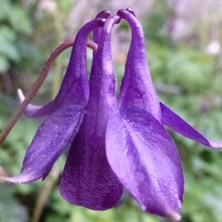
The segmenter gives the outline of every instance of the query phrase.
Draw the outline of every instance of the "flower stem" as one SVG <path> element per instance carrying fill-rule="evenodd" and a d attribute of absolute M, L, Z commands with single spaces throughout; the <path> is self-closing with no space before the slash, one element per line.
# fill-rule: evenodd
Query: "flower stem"
<path fill-rule="evenodd" d="M 57 57 L 65 50 L 73 45 L 73 40 L 66 40 L 57 47 L 50 56 L 43 67 L 38 78 L 27 95 L 25 99 L 20 105 L 12 116 L 9 120 L 8 123 L 1 133 L 0 136 L 0 145 L 4 141 L 7 136 L 17 121 L 21 116 L 24 111 L 33 98 L 34 97 L 46 78 L 48 74 L 52 64 Z M 97 44 L 91 41 L 88 41 L 87 44 L 88 47 L 94 50 L 97 50 Z"/>
<path fill-rule="evenodd" d="M 62 61 L 61 57 L 55 61 L 55 70 L 52 82 L 52 97 L 54 98 L 58 92 L 58 91 L 60 87 L 61 82 L 63 73 L 62 72 Z M 62 16 L 60 12 L 58 10 L 57 12 L 53 14 L 53 18 L 56 34 L 56 44 L 58 45 L 62 39 L 64 39 L 63 32 L 64 34 Z"/>

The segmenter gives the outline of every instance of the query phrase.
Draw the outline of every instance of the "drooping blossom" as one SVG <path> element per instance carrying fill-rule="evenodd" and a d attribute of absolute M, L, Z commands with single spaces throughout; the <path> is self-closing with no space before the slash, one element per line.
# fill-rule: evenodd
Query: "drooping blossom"
<path fill-rule="evenodd" d="M 205 137 L 164 104 L 159 102 L 152 82 L 146 56 L 144 36 L 142 28 L 134 13 L 130 10 L 119 10 L 118 15 L 129 23 L 132 31 L 132 38 L 130 47 L 127 58 L 125 72 L 122 82 L 118 103 L 118 108 L 114 111 L 107 124 L 106 139 L 106 149 L 108 161 L 116 175 L 124 186 L 134 197 L 145 211 L 163 216 L 169 216 L 175 220 L 179 220 L 182 206 L 184 189 L 184 181 L 183 172 L 178 152 L 174 143 L 164 127 L 164 124 L 177 132 L 210 148 L 217 149 L 222 148 L 222 142 L 212 142 Z"/>
<path fill-rule="evenodd" d="M 57 97 L 50 103 L 42 107 L 28 106 L 27 115 L 31 117 L 48 116 L 37 132 L 25 156 L 21 173 L 14 177 L 1 177 L 1 180 L 14 183 L 29 183 L 46 176 L 55 162 L 67 146 L 71 144 L 64 171 L 61 177 L 60 190 L 62 197 L 72 203 L 96 210 L 103 210 L 108 209 L 116 205 L 120 199 L 124 187 L 134 197 L 144 211 L 163 216 L 168 216 L 175 220 L 179 220 L 182 206 L 184 189 L 184 181 L 183 172 L 178 151 L 172 139 L 163 126 L 168 126 L 179 133 L 208 147 L 216 149 L 222 147 L 222 142 L 211 142 L 165 105 L 158 100 L 148 67 L 143 30 L 133 11 L 127 9 L 119 10 L 116 16 L 108 16 L 106 11 L 99 14 L 96 19 L 83 26 L 76 38 L 69 65 Z M 119 95 L 116 95 L 115 75 L 112 61 L 111 46 L 111 34 L 114 24 L 118 23 L 123 18 L 129 23 L 132 33 L 131 43 L 127 58 L 124 76 L 122 82 Z M 91 72 L 89 82 L 87 78 L 86 49 L 86 41 L 91 30 L 94 32 L 94 40 L 98 46 L 98 50 L 94 52 Z M 20 92 L 21 101 L 23 96 Z"/>
<path fill-rule="evenodd" d="M 103 25 L 104 21 L 103 19 L 97 18 L 83 26 L 76 37 L 67 70 L 63 82 L 56 98 L 47 104 L 41 107 L 29 106 L 27 112 L 27 116 L 35 117 L 48 116 L 40 126 L 31 144 L 26 153 L 23 163 L 22 169 L 19 175 L 14 177 L 7 177 L 3 178 L 6 182 L 17 183 L 29 183 L 41 178 L 45 178 L 58 158 L 71 142 L 78 131 L 82 121 L 85 111 L 85 107 L 88 101 L 89 96 L 89 92 L 87 68 L 86 47 L 86 42 L 90 33 L 95 27 Z"/>

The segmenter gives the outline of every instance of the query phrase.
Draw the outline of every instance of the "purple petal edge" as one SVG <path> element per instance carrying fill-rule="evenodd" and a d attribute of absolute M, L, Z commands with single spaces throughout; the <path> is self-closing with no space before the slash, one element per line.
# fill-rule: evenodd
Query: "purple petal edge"
<path fill-rule="evenodd" d="M 47 116 L 53 113 L 56 109 L 56 105 L 54 101 L 50 101 L 50 102 L 44 105 L 39 106 L 30 104 L 28 105 L 25 111 L 25 116 L 29 118 L 37 118 Z"/>
<path fill-rule="evenodd" d="M 168 216 L 174 218 L 179 218 L 179 214 L 182 206 L 184 186 L 183 172 L 178 152 L 174 143 L 162 125 L 149 113 L 144 110 L 137 108 L 126 110 L 122 112 L 116 111 L 110 118 L 107 125 L 106 138 L 106 151 L 108 160 L 114 172 L 124 186 L 134 197 L 145 211 L 163 216 Z"/>
<path fill-rule="evenodd" d="M 148 64 L 146 53 L 145 42 L 144 35 L 142 27 L 140 23 L 132 12 L 131 10 L 122 9 L 124 10 L 119 10 L 117 14 L 123 19 L 124 19 L 130 24 L 132 34 L 131 41 L 126 63 L 124 76 L 121 85 L 118 103 L 120 107 L 125 108 L 129 108 L 135 106 L 140 108 L 145 109 L 153 115 L 157 119 L 161 122 L 161 113 L 159 105 L 159 101 L 157 97 L 155 89 L 153 85 Z"/>
<path fill-rule="evenodd" d="M 73 46 L 68 66 L 62 83 L 59 91 L 54 101 L 59 105 L 70 104 L 76 104 L 86 106 L 89 96 L 88 76 L 87 65 L 87 59 L 86 55 L 87 49 L 86 43 L 89 35 L 93 30 L 99 26 L 103 26 L 104 22 L 102 18 L 97 18 L 87 23 L 81 28 L 76 37 Z"/>
<path fill-rule="evenodd" d="M 44 105 L 39 106 L 30 104 L 26 107 L 25 112 L 24 112 L 26 117 L 31 118 L 36 118 L 50 115 L 51 114 L 55 111 L 56 105 L 54 101 L 54 100 Z M 21 104 L 25 99 L 25 97 L 21 89 L 18 89 L 17 93 L 18 95 L 19 104 Z"/>
<path fill-rule="evenodd" d="M 222 149 L 222 141 L 213 141 L 209 140 L 203 135 L 194 128 L 188 123 L 184 120 L 177 114 L 164 104 L 162 103 L 160 103 L 160 108 L 161 106 L 163 124 L 167 125 L 169 127 L 175 131 L 188 138 L 206 146 L 207 147 L 214 149 Z"/>
<path fill-rule="evenodd" d="M 23 166 L 21 172 L 18 176 L 10 177 L 0 177 L 0 180 L 11 183 L 30 183 L 41 178 L 45 178 L 51 169 L 55 162 L 59 157 L 67 146 L 71 141 L 75 135 L 81 123 L 84 112 L 84 109 L 80 106 L 65 106 L 52 114 L 42 123 L 33 140 L 32 143 L 27 151 L 23 162 Z"/>

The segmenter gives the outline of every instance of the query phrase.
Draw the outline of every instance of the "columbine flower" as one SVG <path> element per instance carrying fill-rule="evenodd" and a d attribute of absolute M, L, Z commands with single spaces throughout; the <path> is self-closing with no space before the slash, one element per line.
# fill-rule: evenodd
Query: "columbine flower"
<path fill-rule="evenodd" d="M 163 216 L 169 216 L 176 220 L 180 219 L 180 211 L 182 206 L 184 187 L 184 181 L 183 172 L 178 152 L 174 143 L 164 127 L 165 124 L 179 133 L 208 147 L 216 149 L 222 147 L 222 142 L 211 142 L 165 105 L 159 102 L 154 88 L 152 82 L 147 62 L 143 31 L 141 26 L 134 14 L 131 10 L 121 10 L 117 13 L 130 24 L 132 31 L 132 38 L 130 47 L 127 58 L 125 72 L 120 91 L 118 107 L 108 121 L 106 135 L 106 149 L 108 161 L 116 175 L 124 186 L 135 198 L 145 211 Z"/>
<path fill-rule="evenodd" d="M 58 94 L 54 100 L 42 107 L 36 107 L 30 106 L 27 110 L 27 115 L 33 117 L 48 116 L 39 128 L 25 156 L 21 172 L 18 176 L 12 177 L 4 177 L 2 180 L 13 183 L 29 183 L 41 178 L 44 178 L 48 174 L 55 162 L 72 140 L 76 134 L 81 124 L 85 111 L 85 107 L 88 101 L 89 95 L 89 91 L 87 70 L 86 49 L 86 42 L 90 33 L 95 27 L 103 25 L 104 21 L 98 18 L 86 24 L 79 32 L 74 43 L 69 64 L 62 84 Z"/>
<path fill-rule="evenodd" d="M 104 210 L 115 206 L 121 197 L 122 193 L 122 186 L 115 174 L 113 172 L 106 158 L 105 145 L 105 131 L 108 118 L 117 104 L 116 99 L 116 86 L 110 46 L 112 26 L 120 21 L 120 16 L 114 16 L 107 19 L 103 28 L 99 28 L 99 26 L 109 14 L 105 11 L 98 14 L 97 19 L 85 25 L 80 31 L 76 38 L 69 65 L 57 97 L 51 102 L 44 106 L 40 107 L 29 105 L 26 111 L 26 115 L 30 117 L 37 117 L 48 115 L 48 117 L 40 127 L 33 141 L 26 154 L 21 172 L 18 176 L 12 177 L 1 177 L 1 180 L 13 183 L 29 183 L 46 176 L 57 159 L 61 154 L 65 147 L 71 142 L 71 145 L 64 171 L 62 175 L 60 188 L 61 194 L 69 202 L 96 210 Z M 94 29 L 94 40 L 98 45 L 98 51 L 93 53 L 93 60 L 91 73 L 89 82 L 90 90 L 89 94 L 88 87 L 86 57 L 86 41 L 89 34 Z M 24 100 L 23 94 L 19 90 L 20 101 Z M 101 16 L 103 20 L 99 19 Z"/>
<path fill-rule="evenodd" d="M 174 143 L 164 127 L 166 125 L 183 135 L 204 145 L 215 149 L 222 146 L 222 142 L 216 143 L 208 140 L 164 104 L 159 103 L 151 78 L 147 62 L 143 31 L 140 24 L 132 11 L 128 10 L 120 10 L 116 16 L 107 17 L 107 12 L 100 13 L 97 17 L 107 18 L 103 28 L 98 26 L 103 20 L 98 18 L 85 25 L 78 34 L 74 45 L 69 65 L 59 92 L 55 100 L 42 107 L 28 106 L 27 115 L 33 117 L 48 115 L 47 119 L 43 122 L 26 154 L 21 172 L 18 176 L 13 177 L 1 176 L 1 180 L 14 183 L 29 183 L 46 176 L 55 162 L 67 145 L 71 143 L 70 149 L 64 171 L 61 178 L 60 191 L 62 196 L 71 203 L 96 210 L 104 210 L 115 206 L 121 198 L 123 187 L 127 189 L 145 211 L 163 216 L 167 216 L 179 221 L 182 206 L 184 187 L 183 172 L 178 152 Z M 118 100 L 116 95 L 115 76 L 112 61 L 110 42 L 113 25 L 119 22 L 120 18 L 125 19 L 132 28 L 132 38 Z M 94 30 L 94 40 L 98 45 L 98 50 L 93 53 L 93 61 L 89 84 L 87 77 L 86 52 L 86 42 L 89 32 Z M 20 91 L 20 100 L 24 99 Z"/>

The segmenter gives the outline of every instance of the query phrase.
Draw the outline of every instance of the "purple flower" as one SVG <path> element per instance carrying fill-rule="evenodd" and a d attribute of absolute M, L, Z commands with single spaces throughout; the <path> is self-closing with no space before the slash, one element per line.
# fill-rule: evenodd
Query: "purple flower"
<path fill-rule="evenodd" d="M 93 29 L 104 24 L 104 19 L 98 18 L 93 20 L 82 27 L 76 37 L 68 66 L 64 79 L 58 94 L 54 100 L 41 107 L 34 106 L 30 105 L 27 110 L 27 115 L 31 117 L 38 117 L 47 116 L 46 120 L 40 126 L 24 158 L 22 170 L 18 176 L 4 178 L 5 181 L 13 183 L 29 183 L 41 178 L 45 178 L 58 158 L 71 142 L 77 133 L 82 122 L 89 96 L 89 91 L 87 67 L 86 48 L 86 42 L 90 33 L 91 33 Z"/>
<path fill-rule="evenodd" d="M 107 121 L 113 110 L 117 107 L 115 74 L 113 68 L 110 44 L 112 27 L 121 20 L 119 16 L 110 16 L 104 24 L 105 19 L 110 14 L 106 11 L 99 13 L 96 19 L 86 24 L 79 32 L 74 43 L 69 65 L 59 92 L 55 99 L 49 103 L 41 107 L 29 105 L 26 111 L 26 115 L 30 117 L 35 117 L 48 116 L 39 128 L 25 156 L 21 172 L 18 176 L 12 177 L 1 177 L 1 180 L 13 183 L 29 183 L 47 176 L 50 170 L 55 162 L 69 144 L 71 145 L 64 171 L 61 178 L 60 191 L 62 196 L 68 201 L 74 204 L 84 206 L 91 209 L 98 210 L 105 210 L 115 206 L 121 197 L 123 188 L 117 177 L 113 172 L 107 160 L 105 148 L 105 134 Z M 87 78 L 86 49 L 86 41 L 91 31 L 94 31 L 94 40 L 98 45 L 98 50 L 94 52 L 91 72 L 89 82 Z M 22 101 L 24 96 L 20 90 L 20 100 Z"/>
<path fill-rule="evenodd" d="M 79 32 L 74 43 L 69 65 L 58 95 L 54 100 L 42 107 L 38 107 L 30 105 L 26 111 L 27 115 L 31 117 L 47 116 L 46 120 L 40 126 L 25 156 L 21 173 L 14 177 L 0 177 L 4 181 L 14 183 L 29 183 L 41 178 L 45 178 L 55 162 L 67 146 L 71 144 L 70 149 L 60 184 L 60 192 L 64 199 L 74 204 L 97 210 L 109 209 L 117 204 L 121 197 L 123 188 L 127 189 L 140 205 L 144 211 L 163 216 L 167 216 L 179 221 L 182 206 L 184 187 L 183 171 L 176 146 L 164 127 L 166 125 L 181 134 L 208 147 L 216 149 L 222 147 L 222 142 L 211 142 L 165 105 L 158 100 L 152 81 L 147 62 L 143 30 L 134 13 L 128 9 L 118 11 L 117 15 L 111 16 L 105 11 L 101 12 L 96 19 L 86 24 Z M 121 20 L 125 19 L 130 25 L 132 32 L 132 38 L 119 95 L 116 95 L 116 84 L 111 52 L 111 34 L 113 26 Z M 94 40 L 98 46 L 98 50 L 94 52 L 91 72 L 89 82 L 87 76 L 86 51 L 86 41 L 91 30 L 94 32 Z M 20 91 L 20 99 L 23 100 L 23 96 Z"/>
<path fill-rule="evenodd" d="M 147 62 L 143 31 L 141 26 L 134 14 L 131 10 L 119 10 L 118 15 L 129 23 L 132 31 L 132 39 L 126 63 L 125 73 L 123 78 L 118 101 L 118 108 L 114 111 L 107 124 L 106 139 L 106 150 L 108 161 L 117 176 L 123 185 L 134 197 L 145 211 L 163 216 L 169 216 L 176 220 L 180 220 L 180 213 L 182 206 L 184 187 L 184 181 L 183 172 L 178 152 L 174 143 L 164 127 L 165 124 L 177 132 L 208 147 L 215 149 L 222 147 L 222 142 L 211 142 L 165 105 L 159 102 L 154 88 L 152 82 Z"/>

